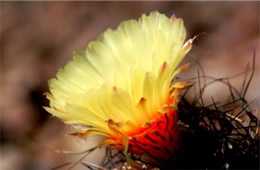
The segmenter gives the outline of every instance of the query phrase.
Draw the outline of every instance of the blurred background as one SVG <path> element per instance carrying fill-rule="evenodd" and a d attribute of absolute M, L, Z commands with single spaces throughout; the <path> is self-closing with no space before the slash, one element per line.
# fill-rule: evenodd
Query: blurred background
<path fill-rule="evenodd" d="M 96 39 L 98 35 L 108 28 L 116 28 L 121 21 L 128 19 L 137 19 L 143 14 L 155 10 L 162 12 L 169 16 L 173 14 L 183 19 L 188 33 L 187 37 L 191 38 L 196 35 L 200 35 L 194 44 L 194 48 L 183 62 L 192 61 L 199 61 L 207 74 L 216 77 L 229 77 L 246 70 L 248 62 L 252 68 L 253 53 L 256 52 L 255 75 L 246 97 L 250 102 L 254 100 L 255 107 L 259 109 L 259 85 L 260 79 L 259 46 L 260 2 L 0 2 L 0 41 L 1 71 L 0 75 L 1 87 L 0 95 L 1 127 L 1 158 L 0 169 L 7 170 L 48 169 L 58 166 L 67 161 L 77 160 L 76 156 L 60 154 L 57 150 L 71 150 L 77 152 L 83 150 L 92 145 L 91 141 L 80 141 L 67 135 L 71 129 L 42 109 L 42 105 L 47 107 L 48 103 L 43 93 L 48 91 L 48 79 L 54 77 L 58 69 L 72 59 L 73 51 L 83 49 L 87 46 L 88 42 Z M 219 101 L 227 94 L 222 90 L 227 87 L 216 84 L 206 91 L 206 98 L 213 96 Z M 232 84 L 239 89 L 245 77 L 239 77 L 231 80 Z M 189 77 L 196 76 L 198 66 L 194 65 L 187 73 Z M 98 160 L 93 158 L 94 162 Z"/>

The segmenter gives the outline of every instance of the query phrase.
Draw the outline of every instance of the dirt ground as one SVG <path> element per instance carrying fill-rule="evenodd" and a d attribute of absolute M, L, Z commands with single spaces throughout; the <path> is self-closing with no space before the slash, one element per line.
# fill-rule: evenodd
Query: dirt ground
<path fill-rule="evenodd" d="M 246 70 L 248 62 L 252 68 L 253 53 L 256 52 L 255 76 L 247 94 L 247 98 L 250 102 L 254 100 L 253 106 L 259 109 L 259 90 L 260 70 L 259 51 L 260 41 L 259 37 L 260 23 L 260 2 L 142 2 L 0 2 L 0 32 L 1 70 L 0 77 L 1 83 L 0 100 L 1 122 L 1 160 L 0 169 L 16 170 L 41 169 L 48 169 L 58 166 L 67 160 L 72 161 L 77 160 L 76 156 L 60 154 L 57 150 L 64 150 L 81 151 L 94 143 L 85 144 L 89 142 L 80 141 L 66 135 L 71 129 L 41 108 L 49 104 L 43 93 L 48 91 L 48 79 L 54 77 L 58 69 L 72 59 L 73 51 L 84 49 L 91 40 L 95 40 L 99 34 L 108 28 L 116 28 L 121 21 L 128 19 L 137 19 L 143 14 L 155 10 L 162 12 L 169 16 L 173 14 L 183 19 L 188 33 L 187 37 L 191 38 L 196 35 L 201 35 L 194 43 L 194 47 L 184 61 L 199 61 L 207 74 L 216 77 L 229 77 Z M 227 95 L 221 85 L 217 84 L 207 89 L 205 100 L 212 96 L 220 101 Z M 196 76 L 198 65 L 194 64 L 184 77 L 186 78 Z M 232 84 L 239 89 L 242 84 L 244 77 L 240 77 L 231 80 Z"/>

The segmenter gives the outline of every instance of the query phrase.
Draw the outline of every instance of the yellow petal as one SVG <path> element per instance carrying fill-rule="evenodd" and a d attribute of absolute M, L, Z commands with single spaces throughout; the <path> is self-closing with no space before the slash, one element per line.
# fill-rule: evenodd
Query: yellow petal
<path fill-rule="evenodd" d="M 122 131 L 128 131 L 134 127 L 149 121 L 166 104 L 171 92 L 171 84 L 172 78 L 181 71 L 185 70 L 187 66 L 176 71 L 175 70 L 186 54 L 191 48 L 191 42 L 189 41 L 184 45 L 186 35 L 186 31 L 184 27 L 183 20 L 175 17 L 171 19 L 155 10 L 148 15 L 143 14 L 139 20 L 130 20 L 122 22 L 116 30 L 109 29 L 99 36 L 97 40 L 89 43 L 87 49 L 80 51 L 74 53 L 74 58 L 63 68 L 59 70 L 55 78 L 49 80 L 50 95 L 47 96 L 50 101 L 50 107 L 45 109 L 52 114 L 60 118 L 69 124 L 75 124 L 86 125 L 97 128 L 101 132 L 114 134 L 107 125 L 108 119 L 122 124 Z M 181 84 L 174 84 L 172 88 L 176 88 Z M 93 135 L 95 131 L 90 132 Z"/>

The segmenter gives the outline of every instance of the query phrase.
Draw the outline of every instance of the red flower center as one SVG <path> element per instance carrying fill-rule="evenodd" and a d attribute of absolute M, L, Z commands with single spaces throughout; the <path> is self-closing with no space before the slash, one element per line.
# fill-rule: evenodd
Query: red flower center
<path fill-rule="evenodd" d="M 153 159 L 153 161 L 162 162 L 172 159 L 177 148 L 178 135 L 177 126 L 177 111 L 172 109 L 172 110 L 167 111 L 169 112 L 161 115 L 147 127 L 144 128 L 137 131 L 142 132 L 137 135 L 130 136 L 129 145 L 129 152 L 133 154 L 144 155 L 150 159 Z"/>

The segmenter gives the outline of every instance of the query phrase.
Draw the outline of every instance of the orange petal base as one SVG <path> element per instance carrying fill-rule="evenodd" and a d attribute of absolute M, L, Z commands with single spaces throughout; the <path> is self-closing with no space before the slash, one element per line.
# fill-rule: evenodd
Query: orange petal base
<path fill-rule="evenodd" d="M 153 159 L 149 161 L 164 163 L 163 162 L 174 159 L 175 151 L 177 150 L 178 144 L 178 137 L 177 122 L 178 120 L 177 115 L 177 111 L 175 110 L 168 110 L 168 113 L 163 114 L 150 124 L 149 127 L 146 127 L 144 132 L 138 135 L 132 136 L 129 141 L 129 147 L 128 151 L 133 154 L 141 155 L 145 155 L 148 159 Z"/>

